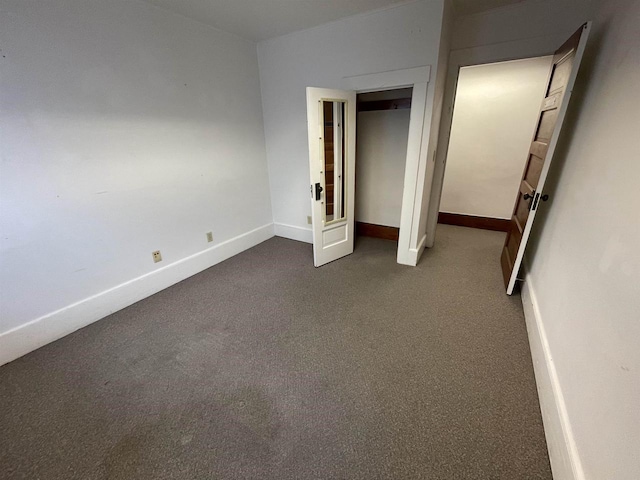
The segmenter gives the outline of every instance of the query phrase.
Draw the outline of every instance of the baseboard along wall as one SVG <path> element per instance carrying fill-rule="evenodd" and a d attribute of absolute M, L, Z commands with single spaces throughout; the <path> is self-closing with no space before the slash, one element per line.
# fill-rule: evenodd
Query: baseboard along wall
<path fill-rule="evenodd" d="M 10 362 L 24 355 L 160 291 L 258 244 L 274 236 L 274 227 L 271 223 L 250 231 L 154 271 L 121 284 L 107 290 L 0 334 L 0 365 Z"/>
<path fill-rule="evenodd" d="M 509 230 L 510 221 L 511 220 L 460 214 L 454 213 L 440 212 L 438 216 L 438 223 L 445 224 L 490 230 L 508 232 Z"/>
<path fill-rule="evenodd" d="M 385 226 L 361 222 L 355 222 L 356 235 L 372 237 L 396 241 L 399 239 L 399 228 L 395 227 Z"/>
<path fill-rule="evenodd" d="M 274 223 L 274 227 L 275 235 L 280 237 L 312 244 L 313 242 L 313 233 L 311 228 L 307 228 L 290 225 L 279 223 Z"/>
<path fill-rule="evenodd" d="M 532 283 L 531 278 L 528 274 L 521 288 L 521 295 L 537 387 L 548 451 L 554 480 L 585 480 L 579 455 L 577 451 L 562 392 L 551 352 Z"/>
<path fill-rule="evenodd" d="M 397 241 L 399 237 L 399 228 L 378 225 L 361 222 L 355 222 L 356 234 L 360 235 Z M 276 236 L 308 243 L 313 243 L 313 234 L 311 229 L 279 223 L 275 223 L 274 228 Z"/>

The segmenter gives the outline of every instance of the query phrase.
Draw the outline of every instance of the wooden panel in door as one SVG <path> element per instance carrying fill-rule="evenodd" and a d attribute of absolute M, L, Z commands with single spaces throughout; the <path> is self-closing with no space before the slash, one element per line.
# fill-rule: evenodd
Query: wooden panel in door
<path fill-rule="evenodd" d="M 555 147 L 585 44 L 590 24 L 585 24 L 577 31 L 555 52 L 545 97 L 542 103 L 515 205 L 501 257 L 501 266 L 507 293 L 511 294 L 515 285 L 529 234 Z"/>

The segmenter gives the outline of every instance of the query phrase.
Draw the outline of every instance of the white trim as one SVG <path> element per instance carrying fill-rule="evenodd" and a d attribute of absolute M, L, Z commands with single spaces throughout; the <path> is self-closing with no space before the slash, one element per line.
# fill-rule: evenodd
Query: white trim
<path fill-rule="evenodd" d="M 407 253 L 406 259 L 406 263 L 402 263 L 410 266 L 416 266 L 421 256 L 424 252 L 426 239 L 426 235 L 423 235 L 418 244 L 416 248 L 410 248 Z"/>
<path fill-rule="evenodd" d="M 416 83 L 429 82 L 432 68 L 428 65 L 413 68 L 380 72 L 369 74 L 345 77 L 343 83 L 344 88 L 355 90 L 359 93 L 363 93 L 382 90 L 403 88 L 412 86 Z"/>
<path fill-rule="evenodd" d="M 286 224 L 278 223 L 274 223 L 275 235 L 281 237 L 311 244 L 313 243 L 313 233 L 311 228 L 305 228 Z"/>
<path fill-rule="evenodd" d="M 427 65 L 413 68 L 346 77 L 343 80 L 343 87 L 355 90 L 360 93 L 408 87 L 412 87 L 412 99 L 406 157 L 397 258 L 397 263 L 415 266 L 423 251 L 421 245 L 422 239 L 418 239 L 423 202 L 424 183 L 429 167 L 427 159 L 427 154 L 431 117 L 427 107 L 429 100 L 429 82 L 431 74 L 431 66 Z"/>
<path fill-rule="evenodd" d="M 522 302 L 525 316 L 539 399 L 548 451 L 554 480 L 584 480 L 585 478 L 568 416 L 564 399 L 543 323 L 530 275 L 528 273 L 522 287 Z"/>
<path fill-rule="evenodd" d="M 136 278 L 36 319 L 0 334 L 0 365 L 7 363 L 90 324 L 179 282 L 256 245 L 274 236 L 273 224 L 269 223 L 166 266 Z"/>
<path fill-rule="evenodd" d="M 342 176 L 343 174 L 343 149 L 342 147 L 343 137 L 343 108 L 344 104 L 340 102 L 334 102 L 333 107 L 333 112 L 334 126 L 333 130 L 334 136 L 333 140 L 334 146 L 334 190 L 333 194 L 334 212 L 334 218 L 340 218 L 340 212 L 342 212 L 342 193 L 343 189 L 341 187 L 343 180 Z"/>

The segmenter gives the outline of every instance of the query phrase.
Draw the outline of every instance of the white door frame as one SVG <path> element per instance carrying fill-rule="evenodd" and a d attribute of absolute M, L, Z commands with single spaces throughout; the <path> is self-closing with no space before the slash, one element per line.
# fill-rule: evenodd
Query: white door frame
<path fill-rule="evenodd" d="M 408 139 L 399 235 L 397 258 L 398 263 L 412 266 L 416 265 L 424 249 L 426 239 L 426 235 L 419 236 L 420 219 L 423 205 L 424 183 L 427 170 L 427 155 L 429 132 L 431 125 L 431 112 L 427 112 L 427 96 L 431 70 L 431 66 L 422 66 L 413 68 L 347 77 L 343 79 L 343 88 L 362 93 L 412 87 L 412 97 Z"/>
<path fill-rule="evenodd" d="M 555 50 L 566 41 L 567 36 L 563 33 L 541 38 L 506 42 L 496 45 L 477 47 L 451 51 L 449 58 L 438 141 L 438 145 L 431 191 L 426 229 L 426 237 L 425 246 L 430 249 L 434 245 L 444 178 L 452 121 L 459 71 L 463 67 L 552 55 Z"/>

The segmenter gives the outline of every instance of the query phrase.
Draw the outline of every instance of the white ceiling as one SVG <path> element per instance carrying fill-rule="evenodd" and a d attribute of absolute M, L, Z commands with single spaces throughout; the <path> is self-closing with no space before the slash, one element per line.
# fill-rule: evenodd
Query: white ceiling
<path fill-rule="evenodd" d="M 254 41 L 258 41 L 323 24 L 345 17 L 408 2 L 405 0 L 145 0 L 151 3 L 187 17 L 198 20 L 209 25 Z"/>
<path fill-rule="evenodd" d="M 453 0 L 454 8 L 456 15 L 468 15 L 512 4 L 518 3 L 525 0 Z"/>
<path fill-rule="evenodd" d="M 145 0 L 147 2 L 228 32 L 234 33 L 244 38 L 257 41 L 324 24 L 344 17 L 386 8 L 405 3 L 409 3 L 416 0 Z M 524 0 L 452 0 L 456 15 L 467 15 L 519 2 Z"/>

